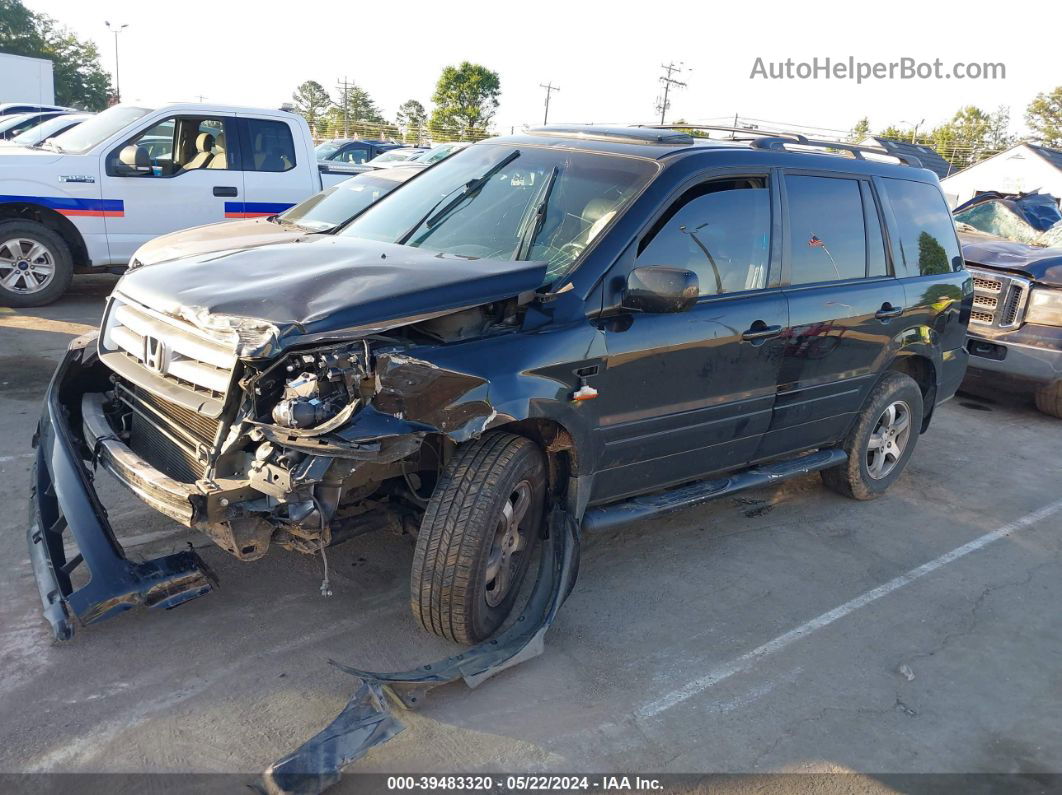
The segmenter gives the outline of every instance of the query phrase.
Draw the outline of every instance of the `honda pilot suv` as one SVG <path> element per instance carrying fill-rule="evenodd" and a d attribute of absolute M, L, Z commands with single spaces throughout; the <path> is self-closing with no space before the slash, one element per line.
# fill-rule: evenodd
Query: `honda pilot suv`
<path fill-rule="evenodd" d="M 170 607 L 210 591 L 214 580 L 192 550 L 140 563 L 126 558 L 92 484 L 94 467 L 108 470 L 152 508 L 209 537 L 237 559 L 255 560 L 276 547 L 322 557 L 337 540 L 389 526 L 416 537 L 410 594 L 412 612 L 423 629 L 481 651 L 452 657 L 449 672 L 473 681 L 472 660 L 494 671 L 539 639 L 574 583 L 580 533 L 641 519 L 800 473 L 820 471 L 827 487 L 857 500 L 881 496 L 900 476 L 939 403 L 953 395 L 964 374 L 972 292 L 951 217 L 934 174 L 884 152 L 790 135 L 735 132 L 727 139 L 695 137 L 677 129 L 553 126 L 478 143 L 414 176 L 333 234 L 214 252 L 170 250 L 171 259 L 128 271 L 109 298 L 100 333 L 76 339 L 51 381 L 40 422 L 29 531 L 31 554 L 45 609 L 58 637 L 137 605 Z M 505 624 L 532 560 L 539 569 L 527 614 Z M 426 665 L 420 681 L 445 677 Z"/>

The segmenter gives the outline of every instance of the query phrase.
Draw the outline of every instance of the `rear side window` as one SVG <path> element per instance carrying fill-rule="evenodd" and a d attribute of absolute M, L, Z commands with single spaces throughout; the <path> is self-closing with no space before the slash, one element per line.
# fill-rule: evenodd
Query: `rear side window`
<path fill-rule="evenodd" d="M 667 266 L 687 268 L 698 275 L 700 295 L 716 295 L 764 288 L 766 282 L 770 245 L 770 197 L 765 178 L 755 177 L 709 181 L 688 191 L 673 204 L 642 242 L 636 265 L 641 266 Z"/>
<path fill-rule="evenodd" d="M 867 251 L 865 218 L 859 181 L 852 179 L 795 175 L 785 175 L 785 183 L 788 209 L 790 281 L 793 285 L 861 278 L 867 275 Z"/>
<path fill-rule="evenodd" d="M 283 172 L 293 169 L 296 164 L 296 159 L 294 143 L 290 127 L 284 122 L 245 118 L 246 142 L 249 157 L 245 158 L 244 170 L 264 172 Z"/>
<path fill-rule="evenodd" d="M 900 249 L 909 274 L 917 273 L 923 275 L 940 274 L 962 269 L 962 260 L 953 222 L 944 199 L 939 190 L 931 184 L 892 178 L 884 178 L 885 191 L 894 214 L 898 228 Z"/>

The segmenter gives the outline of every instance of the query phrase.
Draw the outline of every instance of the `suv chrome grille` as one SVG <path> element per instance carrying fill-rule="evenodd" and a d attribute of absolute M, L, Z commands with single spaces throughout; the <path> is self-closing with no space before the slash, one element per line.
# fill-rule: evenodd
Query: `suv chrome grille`
<path fill-rule="evenodd" d="M 968 268 L 973 278 L 974 289 L 973 308 L 971 315 L 971 323 L 1001 329 L 1017 328 L 1022 323 L 1030 286 L 1029 280 L 1014 276 Z"/>
<path fill-rule="evenodd" d="M 189 393 L 186 401 L 189 406 L 201 405 L 204 401 L 212 403 L 219 409 L 227 391 L 237 359 L 234 344 L 213 338 L 191 325 L 116 297 L 109 309 L 100 342 L 100 353 L 106 363 L 108 354 L 116 354 L 127 361 L 124 367 L 112 366 L 134 381 L 155 384 L 169 384 Z M 134 371 L 143 374 L 134 377 Z"/>
<path fill-rule="evenodd" d="M 131 410 L 129 447 L 150 464 L 168 476 L 182 482 L 191 483 L 204 477 L 208 455 L 215 449 L 220 422 L 164 400 L 119 378 L 116 384 L 115 393 L 117 398 Z"/>

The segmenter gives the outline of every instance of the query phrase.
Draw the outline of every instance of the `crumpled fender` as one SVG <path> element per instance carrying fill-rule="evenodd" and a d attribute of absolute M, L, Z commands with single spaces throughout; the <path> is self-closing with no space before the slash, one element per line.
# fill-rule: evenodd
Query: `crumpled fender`
<path fill-rule="evenodd" d="M 541 553 L 537 578 L 528 602 L 519 617 L 495 637 L 461 653 L 411 670 L 398 672 L 373 672 L 331 661 L 333 665 L 358 678 L 362 682 L 345 708 L 328 726 L 297 749 L 270 766 L 263 775 L 264 788 L 272 795 L 282 793 L 296 795 L 320 792 L 338 781 L 342 768 L 360 759 L 368 750 L 394 736 L 403 728 L 390 712 L 382 696 L 386 690 L 406 709 L 421 707 L 428 690 L 461 679 L 472 689 L 498 673 L 542 653 L 545 634 L 553 623 L 561 606 L 573 588 L 578 573 L 580 538 L 578 525 L 567 510 L 555 505 L 550 515 L 549 534 Z"/>

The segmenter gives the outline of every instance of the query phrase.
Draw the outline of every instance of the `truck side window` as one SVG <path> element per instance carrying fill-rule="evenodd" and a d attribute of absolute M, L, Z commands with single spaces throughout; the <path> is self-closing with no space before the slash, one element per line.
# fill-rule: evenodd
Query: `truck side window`
<path fill-rule="evenodd" d="M 759 289 L 765 287 L 769 260 L 771 216 L 769 191 L 764 176 L 707 181 L 682 195 L 655 224 L 640 244 L 636 263 L 639 267 L 657 265 L 687 268 L 698 275 L 701 295 L 714 295 Z"/>
<path fill-rule="evenodd" d="M 900 249 L 909 273 L 913 275 L 916 270 L 921 275 L 939 274 L 960 270 L 963 266 L 953 222 L 942 194 L 935 186 L 925 183 L 893 178 L 882 178 L 887 198 L 892 207 L 898 228 Z"/>
<path fill-rule="evenodd" d="M 856 179 L 794 175 L 785 175 L 789 225 L 789 258 L 792 284 L 803 284 L 861 278 L 867 275 L 867 243 L 860 183 Z"/>
<path fill-rule="evenodd" d="M 250 157 L 245 166 L 245 170 L 264 172 L 283 172 L 293 169 L 296 164 L 294 140 L 289 126 L 284 122 L 247 118 L 245 127 L 250 150 Z"/>

